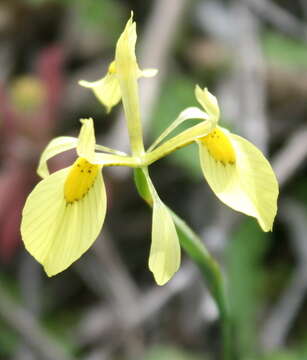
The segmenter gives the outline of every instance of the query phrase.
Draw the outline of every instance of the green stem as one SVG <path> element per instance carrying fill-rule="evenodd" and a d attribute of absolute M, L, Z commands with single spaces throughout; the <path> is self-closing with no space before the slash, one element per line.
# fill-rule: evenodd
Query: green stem
<path fill-rule="evenodd" d="M 181 246 L 195 263 L 197 264 L 210 291 L 216 303 L 219 310 L 221 325 L 223 348 L 223 360 L 231 360 L 230 324 L 229 313 L 225 285 L 222 272 L 219 265 L 209 253 L 200 239 L 186 223 L 176 214 L 171 210 L 170 210 L 174 219 L 179 237 Z"/>
<path fill-rule="evenodd" d="M 219 265 L 209 253 L 200 239 L 186 223 L 176 214 L 172 210 L 171 211 L 177 230 L 181 246 L 195 263 L 197 264 L 210 291 L 218 307 L 220 316 L 223 346 L 223 360 L 231 360 L 231 342 L 230 323 L 228 306 L 225 285 L 222 272 Z M 146 167 L 143 169 L 139 168 L 134 170 L 134 178 L 137 189 L 141 197 L 152 207 L 152 199 L 144 173 L 148 172 Z"/>

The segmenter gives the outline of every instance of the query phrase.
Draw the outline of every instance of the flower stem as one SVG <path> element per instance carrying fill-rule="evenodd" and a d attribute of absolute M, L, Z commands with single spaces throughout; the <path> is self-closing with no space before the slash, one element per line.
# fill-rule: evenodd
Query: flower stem
<path fill-rule="evenodd" d="M 210 291 L 216 303 L 219 310 L 221 325 L 223 348 L 223 360 L 231 360 L 230 326 L 229 311 L 224 280 L 222 272 L 219 265 L 209 253 L 200 239 L 186 223 L 176 214 L 170 209 L 175 222 L 181 245 L 193 261 L 197 264 Z"/>
<path fill-rule="evenodd" d="M 231 353 L 231 339 L 229 310 L 228 305 L 225 285 L 222 272 L 219 265 L 209 253 L 200 239 L 184 221 L 170 209 L 169 209 L 173 217 L 177 230 L 181 246 L 195 263 L 197 264 L 210 291 L 216 303 L 219 310 L 221 325 L 223 348 L 222 360 L 230 360 L 232 356 Z M 138 168 L 134 170 L 134 178 L 137 189 L 141 197 L 152 207 L 152 200 L 144 172 L 148 172 L 147 168 Z"/>

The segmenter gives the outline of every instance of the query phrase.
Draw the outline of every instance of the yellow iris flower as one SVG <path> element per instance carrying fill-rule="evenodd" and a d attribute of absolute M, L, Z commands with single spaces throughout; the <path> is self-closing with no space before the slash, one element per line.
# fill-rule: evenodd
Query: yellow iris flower
<path fill-rule="evenodd" d="M 217 125 L 214 130 L 204 137 L 198 140 L 201 168 L 206 179 L 211 188 L 220 200 L 235 210 L 256 218 L 264 232 L 272 230 L 273 223 L 277 210 L 278 185 L 276 177 L 269 163 L 260 150 L 247 140 L 237 135 L 231 133 L 227 130 Z M 216 98 L 206 89 L 202 90 L 197 86 L 195 91 L 196 97 L 199 102 L 210 116 L 215 117 L 218 123 L 219 118 L 219 108 Z"/>
<path fill-rule="evenodd" d="M 131 155 L 96 144 L 92 119 L 83 119 L 79 137 L 60 137 L 53 139 L 42 153 L 37 172 L 43 179 L 34 189 L 27 199 L 23 212 L 21 230 L 22 238 L 27 249 L 44 267 L 47 274 L 51 276 L 63 271 L 81 256 L 92 244 L 100 233 L 105 217 L 107 200 L 102 175 L 102 168 L 108 166 L 127 166 L 141 169 L 145 177 L 153 210 L 152 227 L 152 241 L 149 258 L 149 267 L 158 285 L 164 285 L 180 267 L 180 244 L 171 212 L 159 197 L 149 176 L 148 166 L 168 154 L 194 142 L 198 143 L 202 169 L 211 188 L 222 201 L 236 210 L 255 217 L 266 232 L 271 229 L 276 210 L 278 187 L 273 171 L 261 152 L 246 140 L 218 126 L 220 111 L 215 97 L 206 90 L 196 87 L 196 97 L 204 110 L 194 107 L 188 108 L 181 112 L 177 118 L 145 152 L 143 143 L 138 88 L 138 80 L 140 76 L 154 75 L 154 70 L 141 71 L 138 66 L 135 54 L 136 37 L 136 26 L 131 16 L 117 43 L 115 57 L 105 78 L 94 83 L 80 83 L 92 88 L 95 94 L 109 110 L 122 99 L 131 146 Z M 75 147 L 78 157 L 73 165 L 49 175 L 47 162 L 51 157 Z M 188 119 L 200 119 L 199 123 L 166 140 L 173 130 Z"/>
<path fill-rule="evenodd" d="M 117 105 L 120 101 L 122 96 L 118 78 L 116 74 L 116 68 L 115 61 L 112 61 L 108 68 L 107 74 L 102 78 L 96 81 L 91 82 L 83 80 L 79 80 L 79 85 L 88 88 L 92 89 L 95 95 L 105 107 L 108 114 L 116 104 Z M 143 77 L 148 78 L 155 76 L 158 72 L 157 69 L 147 69 L 141 70 L 137 66 L 137 77 L 139 78 Z"/>
<path fill-rule="evenodd" d="M 104 221 L 106 210 L 106 193 L 101 171 L 102 165 L 93 164 L 95 144 L 95 139 L 92 119 L 82 120 L 83 124 L 78 138 L 63 137 L 54 139 L 47 147 L 41 157 L 38 172 L 44 178 L 34 189 L 27 199 L 22 216 L 21 233 L 25 246 L 35 259 L 43 265 L 48 276 L 54 275 L 64 270 L 80 257 L 92 244 L 100 233 Z M 49 175 L 46 162 L 49 158 L 72 148 L 77 148 L 78 158 L 73 165 Z"/>

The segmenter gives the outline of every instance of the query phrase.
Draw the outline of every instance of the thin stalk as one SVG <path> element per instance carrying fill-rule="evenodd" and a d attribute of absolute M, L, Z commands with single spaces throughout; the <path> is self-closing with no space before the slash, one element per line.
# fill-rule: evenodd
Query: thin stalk
<path fill-rule="evenodd" d="M 231 360 L 231 355 L 230 324 L 229 309 L 228 305 L 224 279 L 220 266 L 210 254 L 198 236 L 177 214 L 170 210 L 174 219 L 179 237 L 180 243 L 182 247 L 190 257 L 198 266 L 202 274 L 203 278 L 209 289 L 218 307 L 220 316 L 222 337 L 223 349 L 223 360 Z"/>
<path fill-rule="evenodd" d="M 169 209 L 173 217 L 177 230 L 181 246 L 195 263 L 197 264 L 206 283 L 218 307 L 220 316 L 223 348 L 222 360 L 231 360 L 231 340 L 230 321 L 226 290 L 222 272 L 219 265 L 209 253 L 199 237 L 194 232 L 179 216 L 170 209 Z M 147 173 L 148 169 L 146 168 L 139 168 L 134 170 L 134 178 L 137 189 L 141 197 L 146 201 L 148 205 L 152 207 L 152 199 L 144 173 Z"/>
<path fill-rule="evenodd" d="M 163 157 L 175 151 L 180 148 L 184 147 L 194 142 L 198 139 L 208 134 L 213 128 L 212 123 L 205 121 L 190 128 L 175 136 L 159 146 L 153 150 L 149 152 L 135 154 L 132 156 L 127 156 L 116 154 L 95 153 L 95 162 L 103 165 L 104 166 L 126 166 L 134 168 L 144 168 L 148 166 Z"/>

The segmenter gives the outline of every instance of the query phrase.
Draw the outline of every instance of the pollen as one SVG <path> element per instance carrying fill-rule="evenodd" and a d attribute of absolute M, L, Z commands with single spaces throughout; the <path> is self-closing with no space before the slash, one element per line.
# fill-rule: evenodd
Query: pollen
<path fill-rule="evenodd" d="M 75 201 L 81 200 L 88 192 L 95 182 L 99 170 L 99 166 L 89 163 L 86 159 L 82 158 L 78 158 L 73 165 L 68 175 L 64 185 L 64 197 L 67 203 L 72 203 Z"/>
<path fill-rule="evenodd" d="M 221 129 L 216 128 L 216 129 L 201 139 L 202 144 L 206 146 L 210 154 L 216 161 L 220 162 L 224 165 L 229 164 L 234 164 L 236 160 L 235 152 L 233 146 L 228 138 Z"/>
<path fill-rule="evenodd" d="M 115 61 L 112 61 L 109 66 L 108 71 L 109 74 L 114 74 L 116 72 Z"/>

